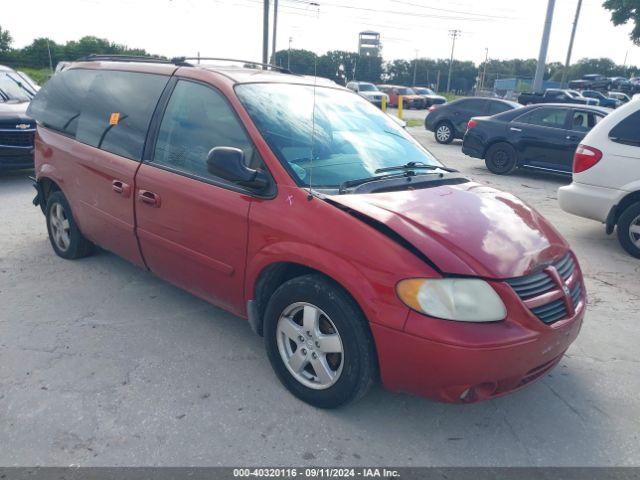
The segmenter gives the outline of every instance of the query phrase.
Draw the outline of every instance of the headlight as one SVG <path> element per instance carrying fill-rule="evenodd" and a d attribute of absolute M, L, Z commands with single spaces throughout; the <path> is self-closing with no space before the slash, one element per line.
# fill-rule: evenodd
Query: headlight
<path fill-rule="evenodd" d="M 399 282 L 396 288 L 398 295 L 403 302 L 412 309 L 430 316 L 448 320 L 471 322 L 490 322 L 503 320 L 506 316 L 506 309 L 503 302 L 493 288 L 486 282 L 479 279 L 450 278 L 446 279 L 409 279 Z"/>

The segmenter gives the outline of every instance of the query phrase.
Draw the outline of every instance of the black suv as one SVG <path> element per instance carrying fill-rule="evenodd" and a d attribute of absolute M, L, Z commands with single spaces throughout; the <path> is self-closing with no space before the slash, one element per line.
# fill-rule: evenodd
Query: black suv
<path fill-rule="evenodd" d="M 425 128 L 430 131 L 434 132 L 435 139 L 438 143 L 447 144 L 452 142 L 455 138 L 462 139 L 467 129 L 467 124 L 472 117 L 481 116 L 490 116 L 521 107 L 518 103 L 500 99 L 477 97 L 470 97 L 457 100 L 447 104 L 441 105 L 434 105 L 430 108 L 425 120 Z"/>
<path fill-rule="evenodd" d="M 0 65 L 0 171 L 33 167 L 33 144 L 35 129 L 35 122 L 26 115 L 26 110 L 35 93 L 35 89 L 16 72 L 10 68 Z"/>

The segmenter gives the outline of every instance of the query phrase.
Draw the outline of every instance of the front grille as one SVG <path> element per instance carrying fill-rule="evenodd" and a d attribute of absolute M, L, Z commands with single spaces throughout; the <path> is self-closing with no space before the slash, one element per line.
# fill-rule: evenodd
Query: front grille
<path fill-rule="evenodd" d="M 563 298 L 542 306 L 533 308 L 530 310 L 542 321 L 546 324 L 551 324 L 567 316 L 566 304 Z M 578 283 L 571 292 L 571 297 L 574 307 L 577 306 L 581 296 L 582 290 L 581 284 L 578 281 Z"/>
<path fill-rule="evenodd" d="M 13 132 L 8 132 L 0 132 L 0 146 L 17 147 L 32 147 L 34 142 L 34 131 L 23 132 L 19 131 Z"/>
<path fill-rule="evenodd" d="M 508 283 L 526 304 L 540 296 L 553 291 L 559 291 L 561 288 L 546 271 L 541 272 L 522 277 L 507 280 Z M 530 309 L 544 324 L 551 324 L 568 316 L 568 313 L 564 297 L 552 300 L 548 303 L 531 307 Z M 567 254 L 560 260 L 552 264 L 555 269 L 562 280 L 564 287 L 575 272 L 575 263 L 571 254 Z M 574 309 L 578 304 L 583 295 L 583 289 L 579 278 L 571 288 L 569 292 Z"/>
<path fill-rule="evenodd" d="M 551 277 L 546 272 L 543 272 L 513 279 L 507 281 L 520 297 L 524 300 L 535 297 L 557 288 Z M 555 267 L 562 279 L 566 281 L 571 275 L 575 268 L 572 255 L 568 254 L 553 265 Z"/>

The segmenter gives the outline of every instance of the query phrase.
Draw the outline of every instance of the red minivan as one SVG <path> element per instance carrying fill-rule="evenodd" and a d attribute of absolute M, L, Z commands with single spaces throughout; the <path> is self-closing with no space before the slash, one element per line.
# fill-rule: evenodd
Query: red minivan
<path fill-rule="evenodd" d="M 514 196 L 474 182 L 439 162 L 390 118 L 356 94 L 329 81 L 263 69 L 236 67 L 225 63 L 192 65 L 185 59 L 173 60 L 91 57 L 53 76 L 32 102 L 28 113 L 36 119 L 36 202 L 43 210 L 52 248 L 61 258 L 74 259 L 89 255 L 98 245 L 186 290 L 249 321 L 254 332 L 263 335 L 269 359 L 280 381 L 297 397 L 317 407 L 332 408 L 361 397 L 378 378 L 388 388 L 450 402 L 475 402 L 515 391 L 553 369 L 578 334 L 585 311 L 586 297 L 580 266 L 566 242 L 540 214 Z"/>

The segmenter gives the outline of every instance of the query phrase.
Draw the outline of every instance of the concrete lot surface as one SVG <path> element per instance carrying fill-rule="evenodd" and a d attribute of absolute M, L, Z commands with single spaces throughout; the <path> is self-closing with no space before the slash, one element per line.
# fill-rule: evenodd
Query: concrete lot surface
<path fill-rule="evenodd" d="M 637 354 L 640 343 L 640 262 L 624 254 L 614 237 L 607 237 L 601 225 L 560 212 L 556 200 L 557 188 L 568 180 L 552 176 L 520 172 L 506 178 L 489 174 L 482 162 L 462 156 L 459 142 L 446 146 L 435 145 L 432 135 L 417 127 L 411 131 L 440 159 L 478 181 L 515 193 L 547 216 L 572 244 L 585 272 L 590 304 L 583 330 L 558 367 L 544 379 L 515 394 L 481 404 L 447 405 L 385 391 L 378 387 L 358 403 L 336 411 L 317 410 L 295 399 L 279 384 L 268 363 L 261 339 L 251 333 L 248 324 L 105 252 L 79 261 L 65 261 L 54 255 L 47 239 L 43 215 L 30 203 L 34 193 L 25 172 L 0 175 L 0 376 L 0 465 L 164 465 L 168 466 L 223 465 L 312 465 L 565 466 L 640 465 L 640 362 Z"/>

